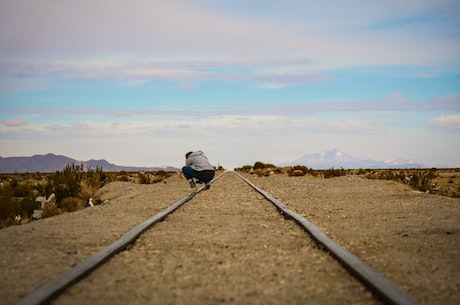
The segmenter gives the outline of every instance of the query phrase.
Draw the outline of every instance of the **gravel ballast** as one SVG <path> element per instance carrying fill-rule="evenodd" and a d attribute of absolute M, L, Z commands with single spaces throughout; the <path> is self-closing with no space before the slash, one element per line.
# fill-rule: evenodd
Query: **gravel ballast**
<path fill-rule="evenodd" d="M 303 304 L 307 301 L 316 304 L 380 304 L 378 300 L 311 241 L 305 232 L 277 213 L 276 209 L 233 173 L 226 173 L 212 185 L 211 189 L 200 193 L 173 214 L 140 237 L 130 250 L 121 253 L 56 300 L 56 304 L 139 304 Z M 458 259 L 460 250 L 460 200 L 417 192 L 404 185 L 389 181 L 369 180 L 355 175 L 329 179 L 275 175 L 268 177 L 246 176 L 249 180 L 315 224 L 336 241 L 423 304 L 460 304 L 460 263 Z M 105 204 L 0 230 L 1 259 L 0 304 L 11 304 L 117 239 L 141 222 L 188 195 L 190 191 L 185 180 L 176 175 L 163 183 L 144 185 L 122 182 L 109 183 L 96 194 Z"/>

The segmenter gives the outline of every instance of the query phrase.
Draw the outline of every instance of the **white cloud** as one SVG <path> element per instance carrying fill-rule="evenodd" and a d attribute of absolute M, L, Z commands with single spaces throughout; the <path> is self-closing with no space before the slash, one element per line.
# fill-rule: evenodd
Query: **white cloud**
<path fill-rule="evenodd" d="M 294 118 L 288 115 L 253 114 L 243 115 L 236 115 L 204 116 L 199 119 L 183 116 L 153 119 L 149 116 L 140 117 L 140 116 L 124 118 L 115 121 L 105 120 L 98 120 L 85 116 L 83 120 L 57 122 L 50 117 L 51 123 L 28 122 L 26 130 L 21 131 L 32 137 L 117 137 L 121 135 L 130 136 L 162 136 L 166 134 L 174 135 L 180 138 L 192 134 L 205 137 L 233 137 L 237 135 L 244 138 L 263 137 L 268 135 L 275 136 L 290 134 L 308 134 L 318 132 L 333 132 L 344 133 L 349 132 L 364 133 L 375 132 L 377 127 L 375 118 L 355 118 L 347 116 L 319 117 L 304 115 Z M 20 119 L 6 121 L 10 126 L 20 126 L 25 125 Z"/>
<path fill-rule="evenodd" d="M 443 115 L 431 119 L 430 122 L 432 126 L 440 128 L 456 130 L 459 131 L 460 129 L 460 115 Z"/>

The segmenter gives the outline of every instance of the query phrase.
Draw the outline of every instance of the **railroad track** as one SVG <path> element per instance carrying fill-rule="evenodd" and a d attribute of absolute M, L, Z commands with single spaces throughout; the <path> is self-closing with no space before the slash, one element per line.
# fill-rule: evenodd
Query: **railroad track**
<path fill-rule="evenodd" d="M 99 285 L 103 280 L 99 279 L 98 272 L 115 280 L 109 294 L 117 298 L 127 297 L 126 303 L 133 297 L 139 297 L 148 303 L 161 295 L 162 300 L 156 303 L 174 303 L 188 291 L 190 304 L 195 299 L 199 304 L 205 297 L 209 303 L 226 302 L 238 303 L 235 295 L 239 293 L 245 296 L 244 301 L 253 303 L 260 298 L 260 291 L 270 299 L 283 294 L 291 294 L 293 304 L 308 300 L 321 303 L 310 295 L 329 295 L 330 303 L 334 303 L 334 296 L 340 302 L 342 292 L 354 303 L 382 302 L 387 304 L 414 305 L 419 303 L 345 249 L 336 243 L 309 221 L 293 211 L 240 175 L 232 173 L 225 173 L 214 180 L 210 191 L 203 192 L 202 187 L 135 227 L 119 239 L 18 301 L 17 305 L 32 304 L 46 304 L 54 300 L 57 304 L 71 304 L 78 295 L 86 299 L 82 303 L 90 301 L 91 296 L 84 293 Z M 122 290 L 124 281 L 140 280 L 148 285 L 133 294 Z M 323 280 L 332 284 L 331 292 L 326 291 L 315 283 Z M 219 197 L 219 189 L 229 187 L 232 195 L 225 198 Z M 206 212 L 219 207 L 220 217 L 210 217 Z M 132 270 L 135 264 L 145 265 L 145 274 Z M 217 290 L 216 295 L 208 295 L 205 288 L 212 286 Z M 205 279 L 199 277 L 203 273 L 211 274 Z M 369 297 L 362 285 L 375 297 Z M 306 291 L 298 295 L 292 292 Z M 358 279 L 353 282 L 350 275 Z M 172 237 L 171 231 L 178 232 Z M 120 273 L 110 275 L 115 270 Z M 251 255 L 260 252 L 264 255 Z M 280 217 L 276 210 L 285 217 Z"/>

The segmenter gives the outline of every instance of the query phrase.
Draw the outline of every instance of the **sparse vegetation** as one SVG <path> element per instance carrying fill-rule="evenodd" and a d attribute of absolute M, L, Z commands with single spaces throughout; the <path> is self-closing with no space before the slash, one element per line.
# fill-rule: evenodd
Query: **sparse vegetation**
<path fill-rule="evenodd" d="M 253 166 L 251 165 L 243 165 L 243 166 L 239 168 L 235 168 L 234 170 L 240 172 L 244 172 L 248 173 L 252 170 Z"/>
<path fill-rule="evenodd" d="M 356 173 L 371 179 L 391 180 L 406 184 L 419 191 L 451 197 L 460 198 L 460 178 L 456 175 L 460 170 L 458 169 L 442 169 L 431 168 L 427 169 L 361 169 Z"/>
<path fill-rule="evenodd" d="M 407 184 L 420 191 L 427 192 L 433 192 L 435 188 L 435 184 L 433 184 L 433 180 L 438 176 L 436 169 L 408 169 L 404 170 L 398 169 L 384 169 L 380 170 L 372 170 L 365 174 L 366 177 L 370 179 L 374 179 L 391 180 Z"/>
<path fill-rule="evenodd" d="M 302 177 L 308 175 L 314 177 L 332 178 L 349 175 L 359 175 L 372 179 L 391 180 L 406 184 L 419 191 L 451 197 L 460 198 L 460 180 L 459 169 L 438 169 L 434 168 L 426 169 L 366 169 L 362 168 L 353 170 L 354 169 L 333 168 L 322 170 L 314 170 L 302 165 L 289 166 L 281 168 L 276 166 L 258 161 L 253 165 L 245 165 L 239 168 L 235 168 L 235 170 L 260 176 L 268 176 L 271 174 L 286 174 L 292 177 Z"/>
<path fill-rule="evenodd" d="M 76 165 L 72 164 L 67 166 L 61 171 L 55 173 L 45 174 L 40 173 L 8 174 L 0 174 L 0 228 L 19 223 L 30 221 L 35 210 L 41 209 L 43 211 L 41 217 L 48 217 L 62 213 L 75 211 L 86 207 L 90 197 L 93 198 L 98 190 L 107 183 L 113 181 L 129 181 L 135 183 L 149 184 L 161 182 L 170 177 L 173 173 L 164 171 L 144 173 L 133 172 L 105 173 L 99 166 L 94 170 L 90 168 L 84 170 L 83 165 Z M 56 197 L 48 204 L 41 207 L 41 203 L 36 201 L 37 197 L 42 196 L 47 198 L 54 193 Z M 97 204 L 97 200 L 93 203 Z"/>
<path fill-rule="evenodd" d="M 27 217 L 33 213 L 34 209 L 36 209 L 41 205 L 35 201 L 35 198 L 38 193 L 38 191 L 28 184 L 23 182 L 25 181 L 18 177 L 13 177 L 10 181 L 6 182 L 2 176 L 0 187 L 0 228 L 17 223 L 15 217 L 19 215 L 22 218 Z"/>
<path fill-rule="evenodd" d="M 281 169 L 274 165 L 270 163 L 265 163 L 258 161 L 251 166 L 252 165 L 245 165 L 240 168 L 235 168 L 235 171 L 245 172 L 248 173 L 255 174 L 260 177 L 263 176 L 268 176 L 274 173 L 281 173 Z"/>
<path fill-rule="evenodd" d="M 160 171 L 156 172 L 141 172 L 137 173 L 137 179 L 139 184 L 152 184 L 156 183 L 161 182 L 170 177 L 172 174 L 168 172 L 163 171 Z"/>
<path fill-rule="evenodd" d="M 82 198 L 78 197 L 67 197 L 63 199 L 60 205 L 61 210 L 65 212 L 72 212 L 76 211 L 85 207 L 86 203 Z"/>
<path fill-rule="evenodd" d="M 335 177 L 346 176 L 348 173 L 348 171 L 342 168 L 338 169 L 331 168 L 323 171 L 323 177 L 326 178 L 331 178 Z"/>
<path fill-rule="evenodd" d="M 61 171 L 50 174 L 35 173 L 13 174 L 0 174 L 0 228 L 20 223 L 22 218 L 22 222 L 31 220 L 34 210 L 41 209 L 41 204 L 35 200 L 39 196 L 49 197 L 53 192 L 56 196 L 54 202 L 43 207 L 42 217 L 47 217 L 84 208 L 88 202 L 89 198 L 93 198 L 98 190 L 107 183 L 113 181 L 125 181 L 134 183 L 149 184 L 161 182 L 170 177 L 173 173 L 164 171 L 152 172 L 120 172 L 106 173 L 100 168 L 84 170 L 81 165 L 69 165 Z M 306 176 L 331 178 L 354 174 L 373 179 L 391 180 L 406 184 L 419 191 L 446 196 L 460 198 L 460 169 L 368 169 L 346 170 L 342 168 L 338 169 L 314 170 L 302 165 L 281 168 L 269 163 L 257 161 L 252 165 L 245 165 L 234 170 L 257 175 L 261 177 L 269 176 L 273 174 L 282 174 L 294 177 L 301 177 Z"/>
<path fill-rule="evenodd" d="M 287 169 L 287 172 L 289 176 L 296 176 L 296 177 L 300 176 L 304 176 L 308 173 L 312 173 L 312 170 L 305 166 L 301 165 L 296 165 Z"/>

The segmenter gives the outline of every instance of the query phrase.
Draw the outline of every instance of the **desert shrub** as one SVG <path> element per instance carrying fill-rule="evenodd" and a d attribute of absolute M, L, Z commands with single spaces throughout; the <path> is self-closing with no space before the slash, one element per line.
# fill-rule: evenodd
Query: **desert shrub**
<path fill-rule="evenodd" d="M 149 180 L 148 174 L 142 173 L 138 173 L 138 183 L 141 184 L 148 184 L 150 183 Z"/>
<path fill-rule="evenodd" d="M 54 204 L 47 204 L 43 209 L 42 219 L 43 218 L 49 217 L 61 214 L 61 210 Z"/>
<path fill-rule="evenodd" d="M 12 192 L 0 192 L 0 228 L 13 224 L 15 216 L 20 215 L 24 218 L 28 218 L 32 214 L 34 209 L 38 209 L 40 205 L 39 203 L 35 201 L 33 195 L 25 197 L 20 198 L 12 196 Z"/>
<path fill-rule="evenodd" d="M 374 179 L 391 180 L 407 184 L 413 188 L 425 192 L 433 192 L 433 185 L 432 180 L 438 176 L 436 169 L 432 168 L 433 169 L 399 170 L 384 169 L 380 170 L 374 170 L 367 173 L 366 177 L 370 179 Z"/>
<path fill-rule="evenodd" d="M 33 193 L 28 196 L 23 198 L 22 199 L 19 203 L 18 208 L 16 215 L 20 215 L 25 218 L 26 218 L 30 217 L 33 213 L 35 209 L 39 209 L 40 207 L 40 203 L 36 201 L 36 197 Z"/>
<path fill-rule="evenodd" d="M 252 167 L 253 170 L 264 169 L 275 169 L 278 167 L 270 163 L 265 163 L 258 161 L 257 162 L 256 161 Z"/>
<path fill-rule="evenodd" d="M 249 173 L 252 169 L 252 165 L 245 165 L 239 168 L 235 168 L 235 171 L 237 171 Z"/>
<path fill-rule="evenodd" d="M 296 165 L 292 167 L 288 170 L 288 175 L 291 176 L 303 176 L 310 172 L 310 171 L 306 166 L 300 165 Z"/>
<path fill-rule="evenodd" d="M 109 176 L 103 172 L 101 167 L 97 167 L 95 171 L 88 168 L 86 172 L 83 169 L 83 165 L 76 165 L 72 164 L 67 166 L 61 171 L 57 171 L 53 176 L 49 178 L 48 182 L 45 186 L 43 194 L 49 194 L 54 193 L 56 197 L 56 208 L 68 212 L 80 209 L 85 206 L 88 199 L 94 195 L 101 186 L 110 181 Z M 44 212 L 44 215 L 52 216 L 59 211 L 50 211 L 49 215 Z"/>
<path fill-rule="evenodd" d="M 270 176 L 270 172 L 271 172 L 270 170 L 263 168 L 265 169 L 258 169 L 254 170 L 254 174 L 255 174 L 259 177 L 266 177 Z"/>
<path fill-rule="evenodd" d="M 165 180 L 166 179 L 160 176 L 154 175 L 153 174 L 150 180 L 150 184 L 151 182 L 152 184 L 161 182 Z"/>
<path fill-rule="evenodd" d="M 95 190 L 92 186 L 88 185 L 86 181 L 82 181 L 80 186 L 81 186 L 79 197 L 85 201 L 86 202 L 87 202 L 89 198 L 94 196 L 97 190 L 96 188 Z"/>
<path fill-rule="evenodd" d="M 19 215 L 23 218 L 29 218 L 32 214 L 34 209 L 38 209 L 41 204 L 35 201 L 36 195 L 36 191 L 29 185 L 24 182 L 21 182 L 17 179 L 12 179 L 10 183 L 4 182 L 0 189 L 0 228 L 16 223 L 14 221 L 15 216 Z"/>
<path fill-rule="evenodd" d="M 33 190 L 34 189 L 30 186 L 24 183 L 17 183 L 13 190 L 15 198 L 16 197 L 26 197 L 32 194 Z"/>
<path fill-rule="evenodd" d="M 157 172 L 156 172 L 151 179 L 151 183 L 158 183 L 163 181 L 172 176 L 172 173 L 161 170 Z"/>
<path fill-rule="evenodd" d="M 165 170 L 161 170 L 157 172 L 156 171 L 155 175 L 161 177 L 165 179 L 168 178 L 172 176 L 172 173 L 164 171 Z"/>
<path fill-rule="evenodd" d="M 8 184 L 1 187 L 0 198 L 0 227 L 3 227 L 7 225 L 9 220 L 13 219 L 16 214 L 17 210 L 16 208 L 17 204 L 17 200 L 13 195 L 13 190 L 9 184 Z"/>
<path fill-rule="evenodd" d="M 368 173 L 368 170 L 361 168 L 359 168 L 357 172 L 358 175 L 364 175 Z"/>
<path fill-rule="evenodd" d="M 14 219 L 16 215 L 21 215 L 21 217 L 30 219 L 35 209 L 41 209 L 40 203 L 35 200 L 37 196 L 45 196 L 47 197 L 53 193 L 55 194 L 55 204 L 48 204 L 44 207 L 42 217 L 47 217 L 59 214 L 63 211 L 72 211 L 84 207 L 89 198 L 94 196 L 98 189 L 111 180 L 111 177 L 102 171 L 102 168 L 97 167 L 96 170 L 89 169 L 85 172 L 82 165 L 68 165 L 64 169 L 53 174 L 40 174 L 0 175 L 1 182 L 0 189 L 0 228 L 15 223 Z M 64 205 L 62 210 L 60 209 L 62 204 Z M 64 200 L 69 197 L 73 199 Z"/>
<path fill-rule="evenodd" d="M 61 201 L 60 208 L 65 212 L 72 212 L 81 209 L 85 207 L 86 203 L 83 199 L 76 197 L 66 197 Z"/>
<path fill-rule="evenodd" d="M 86 185 L 90 188 L 93 194 L 100 188 L 110 181 L 110 180 L 109 176 L 105 173 L 103 172 L 102 167 L 96 167 L 96 170 L 91 170 L 93 169 L 88 168 L 84 176 L 84 181 Z"/>
<path fill-rule="evenodd" d="M 57 171 L 54 175 L 49 182 L 48 193 L 55 193 L 56 197 L 56 202 L 59 208 L 61 202 L 64 198 L 71 197 L 77 197 L 81 190 L 81 183 L 83 176 L 83 164 L 82 166 L 71 164 L 73 165 L 68 165 L 61 171 Z"/>
<path fill-rule="evenodd" d="M 127 175 L 121 175 L 117 177 L 117 180 L 123 182 L 128 182 L 129 180 L 129 176 Z"/>
<path fill-rule="evenodd" d="M 160 172 L 152 173 L 141 173 L 143 172 L 136 174 L 138 175 L 137 180 L 139 184 L 152 184 L 161 182 L 171 176 L 171 174 L 164 171 L 158 171 Z"/>
<path fill-rule="evenodd" d="M 295 170 L 292 171 L 290 176 L 305 176 L 305 173 L 301 170 L 297 170 L 299 169 Z"/>
<path fill-rule="evenodd" d="M 390 169 L 391 170 L 383 171 L 381 173 L 383 177 L 381 177 L 381 179 L 388 180 L 395 180 L 395 176 L 392 170 Z"/>
<path fill-rule="evenodd" d="M 253 166 L 253 170 L 256 170 L 265 169 L 266 165 L 265 167 L 265 164 L 259 161 L 255 162 Z"/>
<path fill-rule="evenodd" d="M 432 190 L 432 180 L 437 177 L 437 174 L 435 169 L 431 169 L 427 170 L 414 170 L 412 173 L 409 183 L 411 186 L 418 190 L 426 192 L 427 191 L 431 192 Z"/>
<path fill-rule="evenodd" d="M 323 176 L 324 174 L 324 178 L 329 178 L 343 176 L 347 175 L 347 171 L 342 168 L 338 169 L 331 168 L 324 171 Z"/>

